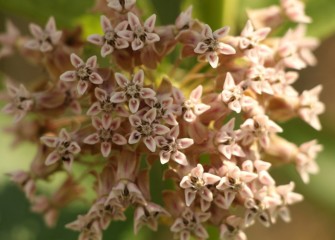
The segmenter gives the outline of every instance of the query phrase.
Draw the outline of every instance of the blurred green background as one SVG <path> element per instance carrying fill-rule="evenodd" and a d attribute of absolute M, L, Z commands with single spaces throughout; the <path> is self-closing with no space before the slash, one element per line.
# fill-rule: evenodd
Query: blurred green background
<path fill-rule="evenodd" d="M 280 183 L 288 183 L 291 179 L 297 183 L 297 191 L 305 195 L 305 202 L 290 207 L 293 221 L 289 224 L 280 222 L 268 229 L 257 224 L 247 230 L 248 238 L 252 240 L 261 239 L 284 240 L 294 240 L 298 239 L 311 240 L 319 239 L 326 240 L 335 240 L 335 109 L 334 105 L 335 71 L 335 0 L 307 0 L 306 12 L 314 19 L 309 29 L 309 34 L 321 38 L 322 43 L 315 53 L 319 61 L 318 66 L 301 71 L 300 79 L 295 86 L 298 90 L 309 89 L 321 83 L 324 87 L 321 98 L 326 104 L 327 112 L 320 117 L 324 127 L 321 132 L 317 132 L 300 120 L 295 120 L 284 124 L 285 136 L 290 140 L 299 144 L 317 138 L 324 146 L 324 150 L 317 160 L 321 170 L 319 174 L 311 177 L 311 184 L 304 185 L 292 165 L 275 169 L 271 172 Z M 60 218 L 56 228 L 48 229 L 44 224 L 41 216 L 30 212 L 30 207 L 22 192 L 13 184 L 8 181 L 4 173 L 19 169 L 27 168 L 35 153 L 34 146 L 27 143 L 22 145 L 13 151 L 10 146 L 14 138 L 1 130 L 0 143 L 0 240 L 71 240 L 76 239 L 77 233 L 65 229 L 64 225 L 76 218 L 78 214 L 86 212 L 86 206 L 82 204 L 75 204 L 61 212 Z M 72 28 L 78 24 L 85 24 L 84 35 L 100 31 L 99 20 L 99 15 L 88 12 L 95 0 L 0 0 L 0 30 L 4 30 L 4 22 L 8 17 L 15 22 L 23 33 L 28 33 L 28 23 L 32 21 L 44 25 L 50 15 L 55 16 L 58 27 Z M 239 32 L 246 20 L 245 9 L 250 8 L 267 6 L 278 2 L 275 0 L 138 0 L 139 4 L 145 9 L 144 14 L 149 15 L 153 12 L 157 13 L 159 23 L 163 24 L 172 23 L 181 10 L 189 4 L 194 4 L 194 16 L 216 28 L 226 24 L 232 26 L 232 31 Z M 141 230 L 137 237 L 133 237 L 131 215 L 128 222 L 113 222 L 105 235 L 104 239 L 118 240 L 141 239 L 171 239 L 167 228 L 161 227 L 159 233 L 153 233 L 145 229 Z M 26 78 L 28 71 L 33 76 L 38 71 L 32 66 L 14 56 L 0 60 L 0 71 L 12 74 L 14 78 L 24 82 L 30 80 Z M 11 125 L 11 118 L 0 114 L 0 128 Z M 212 239 L 217 239 L 217 230 L 210 228 L 209 230 L 213 235 Z M 156 191 L 160 191 L 156 186 L 152 186 Z M 45 191 L 51 190 L 46 187 Z"/>

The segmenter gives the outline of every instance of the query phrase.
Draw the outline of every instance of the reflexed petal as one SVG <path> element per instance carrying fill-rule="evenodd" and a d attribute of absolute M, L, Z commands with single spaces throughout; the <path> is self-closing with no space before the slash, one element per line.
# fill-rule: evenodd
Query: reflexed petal
<path fill-rule="evenodd" d="M 131 12 L 128 12 L 128 20 L 130 27 L 132 30 L 136 30 L 137 25 L 138 26 L 141 26 L 141 24 L 137 16 Z"/>
<path fill-rule="evenodd" d="M 209 237 L 207 232 L 205 228 L 201 225 L 199 224 L 194 231 L 194 234 L 198 237 L 202 239 L 207 239 Z"/>
<path fill-rule="evenodd" d="M 161 164 L 167 164 L 165 163 L 169 162 L 171 155 L 171 153 L 167 151 L 160 151 L 160 160 Z"/>
<path fill-rule="evenodd" d="M 111 102 L 116 103 L 122 103 L 126 101 L 127 99 L 126 94 L 125 96 L 125 92 L 116 92 L 112 93 L 112 95 L 110 99 Z"/>
<path fill-rule="evenodd" d="M 114 48 L 110 45 L 107 43 L 103 44 L 103 45 L 100 52 L 102 57 L 105 57 L 110 54 L 114 51 Z"/>
<path fill-rule="evenodd" d="M 203 180 L 206 182 L 203 184 L 208 185 L 212 185 L 218 182 L 219 180 L 220 182 L 221 177 L 215 175 L 210 173 L 203 173 Z"/>
<path fill-rule="evenodd" d="M 144 47 L 144 45 L 143 41 L 138 38 L 135 38 L 132 42 L 131 44 L 133 51 L 136 51 Z"/>
<path fill-rule="evenodd" d="M 66 141 L 70 141 L 71 140 L 71 136 L 70 135 L 66 130 L 65 128 L 64 128 L 60 130 L 59 136 L 62 140 Z"/>
<path fill-rule="evenodd" d="M 203 199 L 210 202 L 213 200 L 213 194 L 207 187 L 203 187 L 200 191 L 200 195 L 202 198 Z"/>
<path fill-rule="evenodd" d="M 147 112 L 144 114 L 143 119 L 144 120 L 151 123 L 156 119 L 156 113 L 157 115 L 156 108 L 153 108 L 151 109 Z"/>
<path fill-rule="evenodd" d="M 235 192 L 231 191 L 225 191 L 224 193 L 224 197 L 225 209 L 228 209 L 231 205 L 235 198 L 236 194 Z"/>
<path fill-rule="evenodd" d="M 79 95 L 83 95 L 86 91 L 88 87 L 88 83 L 86 81 L 80 80 L 77 85 L 77 91 Z"/>
<path fill-rule="evenodd" d="M 104 114 L 102 118 L 102 121 L 101 122 L 104 129 L 106 129 L 106 130 L 111 128 L 112 120 L 111 116 L 108 114 Z M 114 129 L 113 129 L 111 130 L 116 130 Z"/>
<path fill-rule="evenodd" d="M 144 23 L 144 26 L 147 31 L 148 32 L 152 32 L 154 30 L 156 19 L 156 14 L 151 15 Z"/>
<path fill-rule="evenodd" d="M 103 83 L 103 80 L 99 74 L 95 72 L 94 72 L 90 74 L 89 79 L 91 83 L 96 84 L 98 85 Z"/>
<path fill-rule="evenodd" d="M 213 37 L 217 39 L 220 39 L 226 36 L 228 33 L 230 29 L 228 26 L 224 26 L 226 27 L 223 27 L 213 32 Z"/>
<path fill-rule="evenodd" d="M 176 140 L 177 146 L 178 144 L 178 149 L 184 149 L 189 147 L 194 144 L 194 140 L 190 138 L 183 138 Z"/>
<path fill-rule="evenodd" d="M 109 142 L 102 142 L 101 145 L 101 152 L 104 157 L 108 157 L 111 151 L 111 143 Z"/>
<path fill-rule="evenodd" d="M 179 185 L 180 185 L 180 187 L 185 189 L 190 188 L 192 188 L 192 183 L 189 176 L 184 176 L 181 181 Z"/>
<path fill-rule="evenodd" d="M 82 59 L 77 56 L 76 54 L 72 53 L 70 57 L 71 62 L 72 64 L 75 68 L 79 68 L 79 67 L 84 65 L 85 64 Z"/>
<path fill-rule="evenodd" d="M 97 57 L 95 56 L 91 56 L 91 57 L 87 59 L 86 64 L 86 66 L 92 69 L 94 69 L 96 67 L 97 63 Z"/>
<path fill-rule="evenodd" d="M 228 104 L 229 108 L 237 113 L 240 113 L 242 109 L 242 107 L 240 103 L 240 101 L 236 100 L 233 101 Z"/>
<path fill-rule="evenodd" d="M 47 146 L 52 148 L 56 148 L 56 147 L 58 143 L 58 138 L 53 136 L 42 136 L 40 139 L 42 142 L 43 143 Z"/>
<path fill-rule="evenodd" d="M 120 49 L 124 49 L 129 47 L 129 43 L 126 39 L 118 38 L 115 40 L 115 48 Z"/>
<path fill-rule="evenodd" d="M 191 205 L 195 199 L 196 195 L 196 191 L 195 193 L 192 189 L 188 188 L 186 189 L 185 190 L 185 200 L 186 204 L 188 207 L 191 206 Z"/>
<path fill-rule="evenodd" d="M 155 152 L 156 150 L 156 143 L 153 137 L 149 136 L 148 137 L 144 137 L 143 140 L 144 143 L 151 152 Z"/>
<path fill-rule="evenodd" d="M 96 117 L 92 117 L 92 124 L 94 128 L 98 130 L 102 129 L 102 122 L 100 118 L 95 116 Z"/>
<path fill-rule="evenodd" d="M 113 29 L 113 27 L 110 21 L 106 16 L 102 15 L 100 18 L 100 23 L 104 32 L 112 31 Z"/>
<path fill-rule="evenodd" d="M 102 110 L 99 102 L 94 102 L 88 110 L 87 113 L 87 115 L 92 116 L 94 116 L 100 113 Z"/>
<path fill-rule="evenodd" d="M 203 89 L 202 85 L 199 85 L 198 87 L 193 90 L 192 91 L 190 94 L 190 99 L 194 102 L 199 102 L 201 99 L 202 94 L 203 90 Z"/>
<path fill-rule="evenodd" d="M 129 109 L 131 112 L 132 113 L 136 113 L 138 111 L 140 103 L 140 100 L 136 98 L 131 98 L 129 101 Z"/>
<path fill-rule="evenodd" d="M 139 142 L 139 141 L 141 138 L 141 133 L 139 133 L 139 132 L 135 130 L 136 131 L 131 132 L 130 136 L 128 140 L 129 145 L 130 144 L 134 144 L 138 142 Z"/>
<path fill-rule="evenodd" d="M 202 31 L 202 35 L 204 38 L 208 38 L 213 39 L 213 35 L 212 30 L 208 24 L 205 24 L 203 29 Z"/>
<path fill-rule="evenodd" d="M 259 180 L 262 184 L 267 185 L 274 185 L 275 183 L 274 179 L 273 179 L 267 171 L 261 171 L 259 174 Z"/>
<path fill-rule="evenodd" d="M 51 33 L 50 36 L 51 41 L 53 45 L 59 44 L 58 43 L 60 40 L 62 36 L 62 32 L 61 31 L 58 31 Z"/>
<path fill-rule="evenodd" d="M 141 98 L 146 99 L 150 99 L 155 97 L 156 93 L 153 89 L 147 88 L 143 88 L 140 90 L 140 94 Z"/>
<path fill-rule="evenodd" d="M 125 40 L 130 42 L 133 41 L 134 37 L 133 36 L 133 32 L 128 30 L 120 30 L 122 31 L 118 31 L 117 34 L 119 37 Z"/>
<path fill-rule="evenodd" d="M 136 115 L 133 115 L 129 116 L 129 118 L 130 123 L 133 127 L 137 127 L 141 125 L 142 121 L 141 122 L 141 118 L 140 118 Z"/>
<path fill-rule="evenodd" d="M 160 38 L 158 34 L 154 33 L 147 33 L 146 36 L 146 43 L 151 44 L 155 42 L 161 41 L 160 40 Z"/>
<path fill-rule="evenodd" d="M 43 52 L 47 52 L 52 50 L 53 48 L 53 46 L 48 42 L 45 41 L 41 43 L 40 47 L 40 51 Z"/>
<path fill-rule="evenodd" d="M 206 58 L 207 60 L 210 64 L 212 68 L 217 68 L 219 62 L 219 58 L 216 52 L 210 52 L 206 54 Z"/>
<path fill-rule="evenodd" d="M 173 153 L 171 157 L 172 159 L 173 160 L 178 163 L 182 165 L 187 166 L 188 164 L 188 162 L 185 154 L 179 151 L 178 151 L 174 153 Z"/>
<path fill-rule="evenodd" d="M 103 45 L 104 41 L 104 38 L 101 36 L 97 34 L 93 34 L 89 36 L 88 35 L 87 41 L 91 43 L 99 46 Z"/>
<path fill-rule="evenodd" d="M 205 112 L 211 108 L 210 106 L 202 103 L 197 103 L 199 104 L 195 104 L 194 108 L 194 112 L 196 115 L 200 115 Z"/>
<path fill-rule="evenodd" d="M 68 150 L 70 153 L 77 154 L 81 151 L 81 149 L 77 142 L 71 142 L 68 148 Z"/>
<path fill-rule="evenodd" d="M 95 92 L 95 97 L 101 102 L 105 101 L 106 99 L 107 101 L 108 96 L 107 92 L 104 89 L 97 87 L 94 92 Z"/>
<path fill-rule="evenodd" d="M 93 133 L 95 134 L 92 134 L 86 137 L 83 141 L 84 143 L 92 145 L 98 143 L 100 141 L 100 137 L 98 133 Z"/>
<path fill-rule="evenodd" d="M 161 124 L 154 124 L 154 131 L 156 135 L 163 135 L 169 132 L 170 130 L 169 128 Z"/>
<path fill-rule="evenodd" d="M 59 155 L 57 151 L 54 151 L 50 153 L 47 157 L 47 158 L 45 162 L 45 166 L 46 164 L 48 166 L 53 164 L 60 160 L 61 156 Z"/>
<path fill-rule="evenodd" d="M 117 24 L 119 25 L 116 25 L 115 30 L 115 32 L 120 32 L 118 31 L 126 30 L 129 24 L 128 25 L 128 21 L 124 20 L 126 21 L 123 21 Z"/>
<path fill-rule="evenodd" d="M 116 133 L 115 133 L 112 138 L 113 143 L 117 144 L 118 145 L 123 145 L 127 144 L 127 141 L 125 137 L 120 134 Z"/>
<path fill-rule="evenodd" d="M 31 23 L 30 25 L 29 23 L 29 27 L 30 31 L 32 34 L 36 39 L 40 39 L 42 38 L 44 33 L 40 26 L 39 26 L 35 24 Z"/>
<path fill-rule="evenodd" d="M 197 167 L 193 168 L 191 171 L 191 175 L 200 179 L 201 179 L 203 174 L 204 170 L 203 166 L 201 164 L 197 164 Z"/>
<path fill-rule="evenodd" d="M 236 53 L 236 50 L 231 46 L 227 44 L 221 42 L 220 44 L 219 42 L 219 46 L 218 49 L 219 53 L 226 55 L 231 55 Z"/>
<path fill-rule="evenodd" d="M 56 31 L 56 25 L 54 17 L 50 17 L 47 23 L 45 28 L 47 31 L 48 32 L 52 32 Z"/>
<path fill-rule="evenodd" d="M 67 71 L 60 76 L 60 80 L 65 81 L 73 81 L 77 80 L 77 76 L 76 71 Z"/>
<path fill-rule="evenodd" d="M 144 82 L 144 72 L 141 68 L 138 72 L 137 71 L 132 80 L 132 81 L 134 84 L 142 86 Z"/>
<path fill-rule="evenodd" d="M 25 44 L 24 46 L 29 49 L 34 50 L 38 50 L 40 46 L 39 42 L 35 39 L 30 39 L 32 40 L 28 40 Z"/>
<path fill-rule="evenodd" d="M 129 84 L 130 82 L 129 81 L 123 74 L 119 73 L 115 73 L 115 79 L 118 84 L 121 88 L 126 88 Z"/>

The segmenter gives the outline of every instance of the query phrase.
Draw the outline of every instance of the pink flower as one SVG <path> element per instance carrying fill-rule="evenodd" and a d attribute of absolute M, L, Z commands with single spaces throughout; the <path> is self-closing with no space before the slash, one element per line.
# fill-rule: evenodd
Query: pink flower
<path fill-rule="evenodd" d="M 157 113 L 156 117 L 157 119 L 161 119 L 166 123 L 173 126 L 178 125 L 178 123 L 174 114 L 173 98 L 170 97 L 165 95 L 160 95 L 153 98 L 151 98 L 145 99 L 146 104 L 150 106 L 151 108 L 155 108 Z"/>
<path fill-rule="evenodd" d="M 50 17 L 46 25 L 44 30 L 39 26 L 37 25 L 32 23 L 29 25 L 30 31 L 34 37 L 34 39 L 26 41 L 25 47 L 26 47 L 33 50 L 38 50 L 44 53 L 47 52 L 52 51 L 57 44 L 58 44 L 60 40 L 62 35 L 62 31 L 57 31 L 54 17 Z"/>
<path fill-rule="evenodd" d="M 16 171 L 8 173 L 8 175 L 12 181 L 20 186 L 23 190 L 25 194 L 28 199 L 33 199 L 36 189 L 36 185 L 34 180 L 30 174 L 29 172 L 21 171 L 23 170 L 19 170 L 17 171 Z"/>
<path fill-rule="evenodd" d="M 322 151 L 322 145 L 318 144 L 316 140 L 314 140 L 304 143 L 299 147 L 299 151 L 295 157 L 296 167 L 304 183 L 309 183 L 309 178 L 310 180 L 309 174 L 315 174 L 319 172 L 319 168 L 316 162 L 315 161 L 317 156 L 320 151 Z"/>
<path fill-rule="evenodd" d="M 177 107 L 177 113 L 182 113 L 183 115 L 184 120 L 190 123 L 195 121 L 199 115 L 203 114 L 205 112 L 209 109 L 210 109 L 210 106 L 205 104 L 201 103 L 201 98 L 203 90 L 203 88 L 200 84 L 198 87 L 193 90 L 192 91 L 188 100 L 185 100 L 185 98 L 179 90 L 175 88 L 174 87 L 172 91 Z"/>
<path fill-rule="evenodd" d="M 128 11 L 135 5 L 136 1 L 137 0 L 107 0 L 108 4 L 108 8 L 109 7 L 118 12 L 124 12 Z"/>
<path fill-rule="evenodd" d="M 102 15 L 100 19 L 101 24 L 104 34 L 103 36 L 96 34 L 91 35 L 88 37 L 88 41 L 96 45 L 101 46 L 101 57 L 105 57 L 110 54 L 113 53 L 114 49 L 124 49 L 128 47 L 130 39 L 125 39 L 118 36 L 118 32 L 123 31 L 127 31 L 128 23 L 127 21 L 120 22 L 114 29 L 110 21 L 107 17 Z"/>
<path fill-rule="evenodd" d="M 188 208 L 184 208 L 186 209 L 182 212 L 180 217 L 175 220 L 170 229 L 174 234 L 175 238 L 182 240 L 189 240 L 192 234 L 201 239 L 207 239 L 209 236 L 206 230 L 203 226 L 202 223 L 207 221 L 210 217 L 211 215 L 210 213 L 196 212 Z"/>
<path fill-rule="evenodd" d="M 127 30 L 119 31 L 118 34 L 121 37 L 125 39 L 129 39 L 131 42 L 131 46 L 134 52 L 135 51 L 136 51 L 143 48 L 145 45 L 152 44 L 159 41 L 160 39 L 159 35 L 155 33 L 154 32 L 155 23 L 156 19 L 156 15 L 154 14 L 149 17 L 144 23 L 142 27 L 142 25 L 139 19 L 136 15 L 129 11 L 128 16 L 128 20 L 130 27 L 131 31 Z"/>
<path fill-rule="evenodd" d="M 188 165 L 187 159 L 184 153 L 178 150 L 181 150 L 189 147 L 194 143 L 193 139 L 187 138 L 185 138 L 177 139 L 179 134 L 179 126 L 175 126 L 164 136 L 159 136 L 155 137 L 156 143 L 157 141 L 157 146 L 161 149 L 160 154 L 159 152 L 161 164 L 164 164 L 170 161 L 170 159 L 182 165 Z"/>
<path fill-rule="evenodd" d="M 321 125 L 319 120 L 318 115 L 322 114 L 325 110 L 325 105 L 319 100 L 319 96 L 322 90 L 322 86 L 318 85 L 312 89 L 303 91 L 299 99 L 299 107 L 298 112 L 301 118 L 308 123 L 314 128 L 317 130 L 321 130 Z"/>
<path fill-rule="evenodd" d="M 248 145 L 254 142 L 255 140 L 258 141 L 263 148 L 267 148 L 267 147 L 270 143 L 270 138 L 271 134 L 273 134 L 284 131 L 282 129 L 282 128 L 273 121 L 269 119 L 269 117 L 265 115 L 257 115 L 252 118 L 248 118 L 241 126 L 241 129 L 239 133 L 242 139 L 242 144 L 244 145 Z"/>
<path fill-rule="evenodd" d="M 199 42 L 194 50 L 195 53 L 200 54 L 205 57 L 206 61 L 208 61 L 213 68 L 217 67 L 219 63 L 219 54 L 229 55 L 234 54 L 236 53 L 235 49 L 231 46 L 222 42 L 221 39 L 227 35 L 229 31 L 229 27 L 224 27 L 217 30 L 213 32 L 211 28 L 206 24 L 203 28 L 201 35 L 202 35 L 203 40 Z"/>
<path fill-rule="evenodd" d="M 243 240 L 247 240 L 246 234 L 243 232 L 244 228 L 244 220 L 241 218 L 234 215 L 230 215 L 232 216 L 227 217 L 225 223 L 220 226 L 220 239 L 222 240 L 226 239 Z"/>
<path fill-rule="evenodd" d="M 55 150 L 50 153 L 47 157 L 46 162 L 45 160 L 45 165 L 49 166 L 61 160 L 64 164 L 64 167 L 69 171 L 71 170 L 73 161 L 74 159 L 74 155 L 78 154 L 81 150 L 81 149 L 77 142 L 72 140 L 70 134 L 65 130 L 67 129 L 61 129 L 61 130 L 58 137 L 52 136 L 45 136 L 41 137 L 41 141 L 47 146 L 51 148 L 55 148 Z"/>
<path fill-rule="evenodd" d="M 34 101 L 31 95 L 27 90 L 23 84 L 21 84 L 18 88 L 8 82 L 7 84 L 7 88 L 8 94 L 10 98 L 10 102 L 5 105 L 2 109 L 3 112 L 9 114 L 13 114 L 14 116 L 14 121 L 15 123 L 20 121 L 26 115 L 28 111 L 32 110 L 34 102 Z"/>
<path fill-rule="evenodd" d="M 213 193 L 209 190 L 208 185 L 213 185 L 219 181 L 220 181 L 220 177 L 210 173 L 205 173 L 202 165 L 197 163 L 197 167 L 193 168 L 187 176 L 184 176 L 180 183 L 181 188 L 185 189 L 185 201 L 187 206 L 191 206 L 195 199 L 197 194 L 200 196 L 201 206 L 202 211 L 206 211 L 210 206 L 210 205 L 213 200 Z"/>
<path fill-rule="evenodd" d="M 121 119 L 119 118 L 111 118 L 110 115 L 104 115 L 101 119 L 97 117 L 93 117 L 92 119 L 92 123 L 93 127 L 98 131 L 86 137 L 83 141 L 84 143 L 88 144 L 93 145 L 99 142 L 101 142 L 101 152 L 104 157 L 108 157 L 111 151 L 112 147 L 112 143 L 119 145 L 123 145 L 127 144 L 127 141 L 125 137 L 120 134 L 115 132 L 120 126 L 121 124 Z"/>
<path fill-rule="evenodd" d="M 193 21 L 192 16 L 192 11 L 193 7 L 191 6 L 184 10 L 186 11 L 180 13 L 175 22 L 175 24 L 176 28 L 180 31 L 187 29 L 189 29 L 192 22 Z"/>
<path fill-rule="evenodd" d="M 305 7 L 304 2 L 303 2 L 299 0 L 281 0 L 281 6 L 283 9 L 286 15 L 291 21 L 301 23 L 311 23 L 311 18 L 305 14 Z"/>
<path fill-rule="evenodd" d="M 237 194 L 240 194 L 244 198 L 253 197 L 252 191 L 247 184 L 252 181 L 257 177 L 257 174 L 245 171 L 240 170 L 240 168 L 233 163 L 225 161 L 221 171 L 225 172 L 224 175 L 216 187 L 218 190 L 223 191 L 224 200 L 221 207 L 225 209 L 229 208 L 234 200 Z"/>
<path fill-rule="evenodd" d="M 242 149 L 238 143 L 236 142 L 239 140 L 237 135 L 234 129 L 235 122 L 235 118 L 232 118 L 230 121 L 223 126 L 221 128 L 217 133 L 215 139 L 215 141 L 217 145 L 218 150 L 225 158 L 230 159 L 231 159 L 232 155 L 240 157 L 244 157 L 245 155 Z"/>
<path fill-rule="evenodd" d="M 128 117 L 129 113 L 128 112 L 122 104 L 114 103 L 110 101 L 111 96 L 109 96 L 113 94 L 108 94 L 104 89 L 96 87 L 94 93 L 95 91 L 95 96 L 97 99 L 97 101 L 92 103 L 90 107 L 87 112 L 87 115 L 91 116 L 95 116 L 102 112 L 104 116 L 105 115 L 110 115 L 114 113 L 118 116 L 123 117 Z"/>
<path fill-rule="evenodd" d="M 255 100 L 248 96 L 244 95 L 244 92 L 246 88 L 246 84 L 244 81 L 237 85 L 236 85 L 234 80 L 231 74 L 228 72 L 226 75 L 225 82 L 224 80 L 223 90 L 221 94 L 223 102 L 227 104 L 229 108 L 237 113 L 241 112 L 242 108 L 252 106 L 255 102 Z"/>
<path fill-rule="evenodd" d="M 239 39 L 239 45 L 241 49 L 246 49 L 250 47 L 257 47 L 261 41 L 263 41 L 267 36 L 271 30 L 272 29 L 268 27 L 264 28 L 261 28 L 257 30 L 255 30 L 250 20 L 248 20 L 244 28 L 241 33 L 241 37 Z"/>
<path fill-rule="evenodd" d="M 155 91 L 149 88 L 143 88 L 144 80 L 144 74 L 143 70 L 139 70 L 133 77 L 131 81 L 123 75 L 119 73 L 115 73 L 115 79 L 121 90 L 112 94 L 110 101 L 114 103 L 122 103 L 128 101 L 129 109 L 132 113 L 136 113 L 138 111 L 141 99 L 150 99 L 154 98 L 156 94 Z"/>
<path fill-rule="evenodd" d="M 89 213 L 85 215 L 79 215 L 77 219 L 77 220 L 74 221 L 66 225 L 66 228 L 76 231 L 79 231 L 80 233 L 78 240 L 90 240 L 92 239 L 97 240 L 101 240 L 102 238 L 102 230 L 98 220 L 96 220 L 96 215 L 91 213 Z"/>
<path fill-rule="evenodd" d="M 255 201 L 255 199 L 251 198 L 250 198 L 246 200 L 244 204 L 247 209 L 245 213 L 245 217 L 244 222 L 245 226 L 248 227 L 254 223 L 255 218 L 257 218 L 262 225 L 266 227 L 270 227 L 271 223 L 271 221 L 269 213 L 267 208 L 268 208 L 264 201 L 260 200 Z"/>
<path fill-rule="evenodd" d="M 86 91 L 89 85 L 89 82 L 93 83 L 91 84 L 99 85 L 103 83 L 103 80 L 100 75 L 96 72 L 97 62 L 97 57 L 93 56 L 87 59 L 86 63 L 74 53 L 72 53 L 71 56 L 71 61 L 72 65 L 77 69 L 75 70 L 67 71 L 60 76 L 60 79 L 67 82 L 78 81 L 77 88 L 78 94 L 83 95 Z"/>
<path fill-rule="evenodd" d="M 10 55 L 14 52 L 16 43 L 20 35 L 20 33 L 19 31 L 13 23 L 9 20 L 7 20 L 6 23 L 6 32 L 0 34 L 0 43 L 2 47 L 0 50 L 0 59 L 1 59 Z"/>
<path fill-rule="evenodd" d="M 155 137 L 158 135 L 163 135 L 169 132 L 170 130 L 169 128 L 161 124 L 155 122 L 156 118 L 156 109 L 150 109 L 150 110 L 146 112 L 143 116 L 144 117 L 140 117 L 136 115 L 131 115 L 129 118 L 130 124 L 132 125 L 133 129 L 130 135 L 128 142 L 130 144 L 134 144 L 140 141 L 143 136 L 143 142 L 146 146 L 151 152 L 155 152 L 156 150 L 156 144 Z"/>

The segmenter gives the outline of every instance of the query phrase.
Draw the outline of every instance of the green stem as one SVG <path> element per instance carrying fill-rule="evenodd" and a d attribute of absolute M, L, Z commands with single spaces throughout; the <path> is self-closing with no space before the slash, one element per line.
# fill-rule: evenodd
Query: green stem
<path fill-rule="evenodd" d="M 230 26 L 230 35 L 234 35 L 236 33 L 238 20 L 238 16 L 239 4 L 240 0 L 224 0 L 223 5 L 223 11 L 222 25 L 225 26 Z"/>

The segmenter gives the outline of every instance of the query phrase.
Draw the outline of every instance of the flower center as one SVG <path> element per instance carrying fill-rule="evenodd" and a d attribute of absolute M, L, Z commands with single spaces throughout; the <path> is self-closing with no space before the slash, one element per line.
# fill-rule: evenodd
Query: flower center
<path fill-rule="evenodd" d="M 93 71 L 89 68 L 85 66 L 80 67 L 77 71 L 77 75 L 80 80 L 83 80 L 88 81 L 89 79 L 89 77 L 92 72 Z"/>

